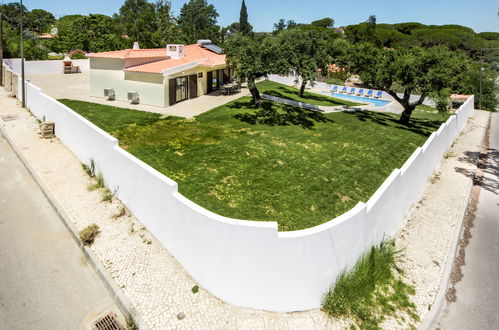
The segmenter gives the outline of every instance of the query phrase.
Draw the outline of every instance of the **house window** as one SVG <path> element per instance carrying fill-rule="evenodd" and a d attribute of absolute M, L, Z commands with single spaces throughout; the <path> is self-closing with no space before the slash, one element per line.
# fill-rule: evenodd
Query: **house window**
<path fill-rule="evenodd" d="M 203 77 L 203 73 L 201 72 L 199 73 L 198 74 L 198 78 L 202 78 Z"/>

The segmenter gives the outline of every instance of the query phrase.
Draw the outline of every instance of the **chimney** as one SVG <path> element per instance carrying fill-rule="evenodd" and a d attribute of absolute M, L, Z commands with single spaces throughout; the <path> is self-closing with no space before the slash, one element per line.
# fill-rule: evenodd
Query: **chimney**
<path fill-rule="evenodd" d="M 139 50 L 140 49 L 139 44 L 137 41 L 135 42 L 134 42 L 133 46 L 133 50 Z"/>
<path fill-rule="evenodd" d="M 184 47 L 186 46 L 179 44 L 169 44 L 166 46 L 167 50 L 167 56 L 168 56 L 172 59 L 180 59 L 184 57 Z"/>

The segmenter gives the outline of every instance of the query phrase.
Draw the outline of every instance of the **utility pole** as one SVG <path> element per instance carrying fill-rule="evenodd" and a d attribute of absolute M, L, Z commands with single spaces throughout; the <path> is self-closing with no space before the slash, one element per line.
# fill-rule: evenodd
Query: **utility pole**
<path fill-rule="evenodd" d="M 26 107 L 25 78 L 24 56 L 24 52 L 23 33 L 23 24 L 24 8 L 22 2 L 22 0 L 20 0 L 21 8 L 21 16 L 20 23 L 21 37 L 20 42 L 21 40 L 21 66 L 22 86 L 22 108 Z"/>
<path fill-rule="evenodd" d="M 3 73 L 3 15 L 0 11 L 0 86 L 3 86 L 4 84 Z"/>

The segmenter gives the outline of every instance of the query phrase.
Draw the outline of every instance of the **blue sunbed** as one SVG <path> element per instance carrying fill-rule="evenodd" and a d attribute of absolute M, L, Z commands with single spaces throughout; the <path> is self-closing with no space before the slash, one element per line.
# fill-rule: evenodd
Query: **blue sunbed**
<path fill-rule="evenodd" d="M 362 96 L 364 92 L 364 90 L 365 89 L 361 88 L 357 91 L 357 95 L 360 96 Z"/>
<path fill-rule="evenodd" d="M 373 97 L 373 90 L 368 90 L 365 96 L 368 97 Z"/>
<path fill-rule="evenodd" d="M 382 91 L 378 91 L 376 94 L 376 98 L 382 98 L 382 94 L 383 96 Z"/>
<path fill-rule="evenodd" d="M 338 92 L 338 87 L 339 86 L 335 85 L 333 87 L 332 85 L 331 91 L 334 92 Z"/>
<path fill-rule="evenodd" d="M 352 94 L 351 95 L 355 94 L 355 90 L 357 90 L 355 88 L 351 88 L 348 94 Z"/>
<path fill-rule="evenodd" d="M 347 91 L 347 87 L 345 86 L 341 89 L 340 93 L 346 93 Z"/>

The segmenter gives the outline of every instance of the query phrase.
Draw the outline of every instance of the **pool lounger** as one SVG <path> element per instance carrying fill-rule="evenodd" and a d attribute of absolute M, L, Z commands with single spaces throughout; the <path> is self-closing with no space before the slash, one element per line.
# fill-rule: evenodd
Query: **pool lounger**
<path fill-rule="evenodd" d="M 355 88 L 351 88 L 349 92 L 348 93 L 348 94 L 353 95 L 355 95 L 355 91 L 356 89 Z"/>
<path fill-rule="evenodd" d="M 334 85 L 336 86 L 332 86 L 331 91 L 334 92 L 338 92 L 338 86 Z"/>
<path fill-rule="evenodd" d="M 340 90 L 340 93 L 346 93 L 347 91 L 347 87 L 346 86 L 344 87 Z"/>
<path fill-rule="evenodd" d="M 379 91 L 377 92 L 375 97 L 379 99 L 383 98 L 382 97 L 382 91 Z"/>
<path fill-rule="evenodd" d="M 356 95 L 361 96 L 363 96 L 364 91 L 365 90 L 361 88 L 361 89 L 358 90 L 356 94 Z"/>
<path fill-rule="evenodd" d="M 372 90 L 368 90 L 365 95 L 367 97 L 373 97 L 373 91 Z"/>

